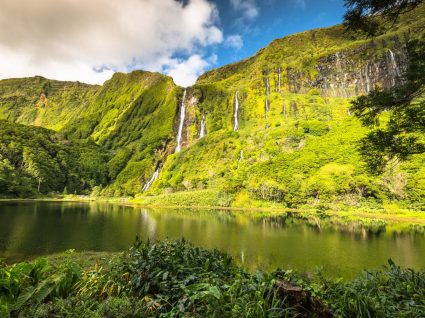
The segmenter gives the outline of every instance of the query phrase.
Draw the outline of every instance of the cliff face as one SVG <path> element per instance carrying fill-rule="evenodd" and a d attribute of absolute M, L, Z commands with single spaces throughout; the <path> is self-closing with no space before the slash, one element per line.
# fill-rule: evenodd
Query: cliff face
<path fill-rule="evenodd" d="M 288 90 L 294 93 L 308 93 L 310 89 L 318 89 L 323 96 L 349 98 L 368 93 L 372 90 L 377 89 L 389 89 L 396 84 L 408 64 L 408 55 L 405 46 L 399 42 L 396 37 L 394 44 L 400 44 L 396 52 L 389 47 L 382 52 L 376 52 L 376 44 L 372 43 L 365 45 L 353 50 L 341 51 L 318 59 L 317 63 L 314 67 L 316 71 L 315 76 L 311 77 L 307 74 L 288 67 L 286 76 L 288 85 Z"/>
<path fill-rule="evenodd" d="M 293 206 L 326 202 L 349 201 L 355 205 L 364 200 L 388 197 L 397 198 L 408 198 L 411 190 L 418 182 L 417 175 L 421 173 L 423 156 L 414 157 L 407 168 L 403 165 L 397 167 L 390 175 L 377 177 L 369 174 L 357 149 L 357 141 L 368 132 L 350 113 L 349 107 L 351 98 L 370 92 L 375 89 L 389 89 L 397 84 L 408 63 L 407 41 L 421 35 L 411 31 L 416 30 L 418 18 L 423 16 L 424 7 L 404 18 L 386 35 L 373 39 L 350 38 L 340 26 L 310 31 L 277 40 L 249 59 L 210 71 L 200 77 L 195 85 L 188 89 L 187 104 L 183 138 L 183 151 L 168 157 L 161 173 L 151 190 L 155 194 L 209 188 L 218 188 L 233 197 L 233 205 L 239 206 L 256 204 L 257 200 L 273 201 Z M 396 190 L 395 183 L 400 179 L 408 181 Z M 235 130 L 235 114 L 239 125 Z"/>
<path fill-rule="evenodd" d="M 176 86 L 171 78 L 155 73 L 138 71 L 127 74 L 116 74 L 102 86 L 92 86 L 79 83 L 58 82 L 41 78 L 5 80 L 0 82 L 0 118 L 29 125 L 38 125 L 63 132 L 68 139 L 90 139 L 111 153 L 112 158 L 108 164 L 110 185 L 96 190 L 99 195 L 134 195 L 144 192 L 156 194 L 205 189 L 214 189 L 226 197 L 222 202 L 239 206 L 256 204 L 263 201 L 271 201 L 289 206 L 327 201 L 350 201 L 354 204 L 371 198 L 375 200 L 385 197 L 407 198 L 411 187 L 418 187 L 423 157 L 415 157 L 408 169 L 401 166 L 390 176 L 378 177 L 368 174 L 355 144 L 367 131 L 349 112 L 350 99 L 375 89 L 389 89 L 396 84 L 407 65 L 409 59 L 405 43 L 421 33 L 413 32 L 425 13 L 424 6 L 402 18 L 392 32 L 373 40 L 349 37 L 340 26 L 309 31 L 276 40 L 249 59 L 210 71 L 201 76 L 195 85 L 185 90 Z M 407 180 L 401 190 L 392 185 L 400 179 Z"/>

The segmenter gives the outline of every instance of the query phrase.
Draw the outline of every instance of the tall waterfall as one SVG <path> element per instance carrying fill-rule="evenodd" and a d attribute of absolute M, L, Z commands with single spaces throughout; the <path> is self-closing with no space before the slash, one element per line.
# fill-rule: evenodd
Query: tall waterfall
<path fill-rule="evenodd" d="M 370 82 L 369 71 L 369 60 L 366 65 L 365 71 L 366 85 L 366 93 L 369 93 L 371 88 Z"/>
<path fill-rule="evenodd" d="M 269 78 L 267 77 L 265 78 L 266 92 L 266 96 L 269 96 L 270 94 L 270 89 Z"/>
<path fill-rule="evenodd" d="M 268 115 L 270 108 L 270 104 L 268 98 L 266 98 L 265 103 L 265 119 L 267 123 L 268 120 Z"/>
<path fill-rule="evenodd" d="M 178 132 L 176 138 L 177 142 L 177 146 L 176 147 L 175 152 L 180 152 L 181 150 L 181 144 L 183 128 L 184 127 L 185 113 L 186 106 L 185 105 L 186 94 L 187 92 L 185 88 L 181 104 L 180 111 L 180 120 Z"/>
<path fill-rule="evenodd" d="M 158 178 L 160 171 L 160 166 L 158 166 L 150 180 L 145 184 L 142 190 L 144 192 L 148 190 L 156 179 Z"/>
<path fill-rule="evenodd" d="M 199 138 L 203 138 L 206 134 L 205 123 L 205 113 L 202 117 L 201 123 L 200 132 Z"/>
<path fill-rule="evenodd" d="M 390 49 L 389 51 L 390 57 L 391 65 L 397 75 L 399 75 L 399 70 L 398 65 L 396 61 L 394 52 Z"/>
<path fill-rule="evenodd" d="M 234 128 L 233 126 L 234 131 L 237 131 L 238 129 L 238 116 L 239 104 L 238 95 L 238 91 L 235 92 L 234 103 Z"/>
<path fill-rule="evenodd" d="M 266 90 L 265 95 L 266 95 L 265 102 L 265 118 L 267 124 L 268 119 L 268 115 L 270 108 L 269 96 L 270 94 L 270 86 L 269 79 L 267 76 L 265 79 Z"/>
<path fill-rule="evenodd" d="M 278 71 L 278 85 L 276 89 L 277 92 L 280 92 L 281 90 L 281 69 L 279 66 Z"/>
<path fill-rule="evenodd" d="M 389 61 L 391 81 L 392 86 L 394 86 L 396 83 L 396 78 L 400 76 L 400 74 L 397 62 L 396 61 L 394 52 L 390 49 L 389 52 Z"/>

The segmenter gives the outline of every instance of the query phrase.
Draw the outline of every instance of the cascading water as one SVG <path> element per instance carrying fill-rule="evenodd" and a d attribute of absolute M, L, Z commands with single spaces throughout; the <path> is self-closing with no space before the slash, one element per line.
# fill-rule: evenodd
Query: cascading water
<path fill-rule="evenodd" d="M 270 89 L 269 78 L 267 77 L 265 78 L 266 92 L 266 96 L 269 96 L 270 94 Z"/>
<path fill-rule="evenodd" d="M 370 91 L 370 85 L 369 68 L 369 60 L 366 65 L 365 71 L 366 85 L 366 93 L 369 93 Z"/>
<path fill-rule="evenodd" d="M 243 149 L 242 151 L 241 149 L 238 161 L 238 169 L 240 164 L 240 163 L 243 159 L 244 151 L 243 153 Z"/>
<path fill-rule="evenodd" d="M 280 92 L 281 90 L 281 69 L 279 66 L 278 71 L 278 85 L 276 89 L 277 92 Z"/>
<path fill-rule="evenodd" d="M 238 116 L 239 104 L 238 95 L 238 91 L 235 92 L 234 103 L 234 128 L 233 126 L 234 131 L 237 131 L 238 129 Z"/>
<path fill-rule="evenodd" d="M 203 138 L 206 134 L 205 121 L 205 115 L 203 115 L 201 122 L 200 133 L 199 138 Z"/>
<path fill-rule="evenodd" d="M 364 89 L 364 85 L 363 74 L 362 70 L 360 70 L 359 75 L 360 80 L 360 84 L 359 91 L 365 90 Z"/>
<path fill-rule="evenodd" d="M 267 76 L 265 79 L 266 90 L 265 95 L 266 93 L 265 104 L 265 114 L 266 126 L 267 124 L 268 119 L 268 115 L 270 108 L 270 104 L 269 100 L 270 90 L 269 78 Z"/>
<path fill-rule="evenodd" d="M 181 104 L 180 113 L 180 121 L 177 136 L 176 135 L 177 145 L 175 151 L 176 152 L 180 152 L 181 150 L 181 144 L 183 128 L 184 127 L 185 113 L 186 106 L 185 105 L 186 94 L 187 92 L 185 88 Z"/>
<path fill-rule="evenodd" d="M 265 119 L 267 123 L 268 120 L 268 113 L 270 109 L 269 101 L 266 97 L 265 104 Z"/>
<path fill-rule="evenodd" d="M 160 166 L 158 166 L 150 180 L 145 184 L 142 190 L 144 192 L 148 190 L 156 179 L 158 178 L 160 171 Z"/>
<path fill-rule="evenodd" d="M 399 67 L 398 69 L 398 64 L 397 64 L 394 52 L 390 49 L 389 52 L 389 61 L 391 81 L 392 86 L 395 86 L 396 82 L 396 78 L 400 76 Z"/>

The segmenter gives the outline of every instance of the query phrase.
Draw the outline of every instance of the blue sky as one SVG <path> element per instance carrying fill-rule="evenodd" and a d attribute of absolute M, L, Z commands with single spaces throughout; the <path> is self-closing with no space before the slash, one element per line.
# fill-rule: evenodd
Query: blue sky
<path fill-rule="evenodd" d="M 140 69 L 159 72 L 171 76 L 178 85 L 189 86 L 206 70 L 241 60 L 252 55 L 275 39 L 298 32 L 315 28 L 329 26 L 340 23 L 345 10 L 343 0 L 140 0 L 92 0 L 86 1 L 64 0 L 0 0 L 0 78 L 25 77 L 37 75 L 60 80 L 77 80 L 83 82 L 100 84 L 109 79 L 116 71 L 125 72 Z"/>
<path fill-rule="evenodd" d="M 238 36 L 242 39 L 243 45 L 241 48 L 229 46 L 225 39 L 222 44 L 211 49 L 211 53 L 217 54 L 217 65 L 223 65 L 234 62 L 253 55 L 261 48 L 268 45 L 273 40 L 279 38 L 295 33 L 316 28 L 330 26 L 341 23 L 345 10 L 343 0 L 267 0 L 245 1 L 235 1 L 233 6 L 229 0 L 216 0 L 215 3 L 219 11 L 220 20 L 220 24 L 223 30 L 224 38 L 234 35 Z M 242 3 L 249 3 L 243 7 Z"/>

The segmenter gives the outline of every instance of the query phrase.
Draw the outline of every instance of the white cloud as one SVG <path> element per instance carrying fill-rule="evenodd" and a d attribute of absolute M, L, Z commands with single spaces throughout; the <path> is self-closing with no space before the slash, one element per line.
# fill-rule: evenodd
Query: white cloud
<path fill-rule="evenodd" d="M 136 68 L 154 71 L 167 71 L 171 76 L 175 76 L 176 83 L 183 85 L 191 85 L 195 79 L 192 75 L 201 73 L 210 63 L 200 53 L 205 48 L 223 41 L 222 31 L 216 26 L 218 14 L 215 6 L 206 0 L 191 0 L 184 6 L 179 2 L 171 0 L 91 0 L 87 1 L 71 0 L 1 0 L 0 21 L 0 78 L 40 75 L 61 80 L 78 80 L 90 83 L 100 83 L 109 78 L 114 70 L 127 71 Z M 175 55 L 189 57 L 186 59 L 175 59 Z M 185 73 L 182 69 L 183 65 L 190 68 Z"/>
<path fill-rule="evenodd" d="M 241 12 L 244 18 L 252 20 L 253 19 L 257 17 L 259 13 L 259 10 L 255 0 L 230 0 L 230 2 L 234 10 L 239 11 Z"/>
<path fill-rule="evenodd" d="M 226 38 L 225 43 L 224 41 L 225 46 L 233 48 L 237 50 L 241 49 L 243 46 L 243 40 L 241 36 L 239 35 L 231 35 Z"/>
<path fill-rule="evenodd" d="M 191 56 L 186 60 L 172 59 L 163 64 L 168 65 L 163 69 L 166 73 L 173 77 L 176 82 L 180 83 L 181 86 L 186 87 L 192 85 L 200 75 L 204 72 L 205 68 L 210 64 L 199 55 L 196 54 Z"/>

